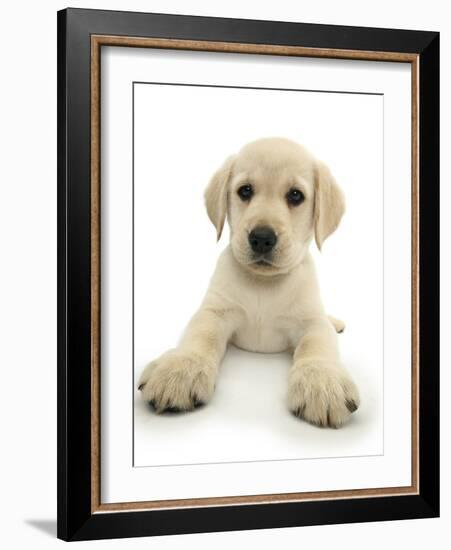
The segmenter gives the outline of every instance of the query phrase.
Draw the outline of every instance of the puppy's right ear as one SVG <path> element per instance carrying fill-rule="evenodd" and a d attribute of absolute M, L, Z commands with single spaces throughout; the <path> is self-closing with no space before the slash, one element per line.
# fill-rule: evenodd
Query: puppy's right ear
<path fill-rule="evenodd" d="M 232 172 L 233 164 L 235 157 L 233 154 L 232 156 L 228 157 L 219 170 L 217 170 L 211 179 L 205 191 L 205 202 L 208 216 L 215 227 L 217 231 L 217 239 L 219 240 L 222 232 L 226 217 L 227 209 L 227 203 L 228 185 Z"/>

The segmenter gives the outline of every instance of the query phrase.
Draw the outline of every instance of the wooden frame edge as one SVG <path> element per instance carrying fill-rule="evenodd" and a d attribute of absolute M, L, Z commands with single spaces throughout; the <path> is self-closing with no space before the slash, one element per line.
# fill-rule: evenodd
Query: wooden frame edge
<path fill-rule="evenodd" d="M 262 505 L 282 503 L 300 503 L 318 501 L 324 502 L 344 499 L 351 500 L 364 499 L 369 497 L 378 498 L 404 496 L 419 496 L 419 490 L 412 485 L 411 486 L 348 490 L 277 494 L 271 494 L 236 496 L 214 497 L 146 501 L 107 503 L 101 503 L 91 510 L 93 514 L 104 513 L 160 510 L 218 507 L 234 505 L 244 506 L 249 505 Z"/>
<path fill-rule="evenodd" d="M 91 164 L 90 168 L 91 180 L 91 393 L 91 512 L 94 513 L 100 507 L 100 212 L 101 208 L 100 197 L 101 182 L 100 175 L 100 45 L 95 41 L 91 41 L 91 93 L 90 100 L 91 114 L 90 118 L 91 124 Z"/>
<path fill-rule="evenodd" d="M 381 52 L 361 50 L 346 50 L 257 44 L 135 37 L 92 34 L 91 39 L 91 118 L 91 316 L 91 493 L 91 514 L 100 513 L 219 506 L 336 500 L 343 498 L 385 497 L 407 495 L 419 495 L 419 280 L 419 54 L 396 52 Z M 100 482 L 100 52 L 101 46 L 118 46 L 200 51 L 340 59 L 350 59 L 410 63 L 412 72 L 411 87 L 411 109 L 412 203 L 412 247 L 411 251 L 412 265 L 412 425 L 412 482 L 410 486 L 331 491 L 179 499 L 136 502 L 101 503 Z"/>
<path fill-rule="evenodd" d="M 398 52 L 387 52 L 381 51 L 321 48 L 312 48 L 300 46 L 288 46 L 246 43 L 174 39 L 138 37 L 92 34 L 91 39 L 91 46 L 112 46 L 135 47 L 200 51 L 231 53 L 241 53 L 285 56 L 331 58 L 336 59 L 350 59 L 401 62 L 412 62 L 416 60 L 418 54 Z"/>
<path fill-rule="evenodd" d="M 419 272 L 420 268 L 419 255 L 420 236 L 419 231 L 419 214 L 420 210 L 419 197 L 419 122 L 420 116 L 419 109 L 420 69 L 419 54 L 411 63 L 411 181 L 411 264 L 411 312 L 412 318 L 411 322 L 412 380 L 411 397 L 412 405 L 412 486 L 416 487 L 419 495 L 419 472 L 420 468 L 419 459 L 419 389 L 420 385 L 419 350 L 420 341 L 419 328 L 420 313 L 419 308 Z"/>

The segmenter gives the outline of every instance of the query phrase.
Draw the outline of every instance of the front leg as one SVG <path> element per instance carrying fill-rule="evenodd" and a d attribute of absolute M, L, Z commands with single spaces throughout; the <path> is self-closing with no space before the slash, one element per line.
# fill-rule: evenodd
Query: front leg
<path fill-rule="evenodd" d="M 304 328 L 304 334 L 294 352 L 294 362 L 289 375 L 289 392 L 288 397 L 290 410 L 296 415 L 314 424 L 321 426 L 339 427 L 347 420 L 351 413 L 357 410 L 360 401 L 357 388 L 347 372 L 340 364 L 336 335 L 332 325 L 327 318 L 320 317 L 306 322 Z"/>
<path fill-rule="evenodd" d="M 178 347 L 165 353 L 146 367 L 139 380 L 138 387 L 142 392 L 143 398 L 151 404 L 158 413 L 165 411 L 175 412 L 192 410 L 198 406 L 206 403 L 212 398 L 219 366 L 225 352 L 232 329 L 231 320 L 225 310 L 210 308 L 201 308 L 192 318 Z"/>

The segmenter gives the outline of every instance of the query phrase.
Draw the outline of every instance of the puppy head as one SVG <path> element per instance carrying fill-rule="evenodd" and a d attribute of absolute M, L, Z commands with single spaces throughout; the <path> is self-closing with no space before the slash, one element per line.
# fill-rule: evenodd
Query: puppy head
<path fill-rule="evenodd" d="M 314 235 L 319 250 L 324 241 L 337 227 L 344 212 L 344 197 L 329 170 L 323 163 L 315 159 L 305 148 L 290 140 L 279 138 L 267 138 L 248 143 L 239 153 L 228 158 L 212 178 L 205 192 L 206 207 L 210 219 L 216 228 L 219 240 L 226 218 L 229 222 L 232 251 L 238 262 L 251 272 L 262 275 L 274 275 L 288 272 L 302 260 Z"/>

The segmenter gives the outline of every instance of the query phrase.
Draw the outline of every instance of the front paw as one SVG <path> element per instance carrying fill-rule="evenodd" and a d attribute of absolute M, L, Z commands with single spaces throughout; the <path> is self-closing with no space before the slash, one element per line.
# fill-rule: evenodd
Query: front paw
<path fill-rule="evenodd" d="M 216 367 L 200 356 L 192 353 L 187 353 L 177 350 L 169 350 L 158 359 L 149 364 L 143 372 L 138 383 L 138 389 L 142 391 L 143 398 L 150 403 L 157 413 L 168 411 L 172 412 L 189 411 L 208 402 L 213 395 L 216 375 Z"/>
<path fill-rule="evenodd" d="M 352 413 L 357 410 L 360 402 L 357 388 L 345 370 L 337 364 L 317 361 L 304 364 L 300 363 L 294 365 L 290 371 L 288 400 L 290 410 L 297 416 L 317 425 L 337 428 L 344 424 Z"/>

